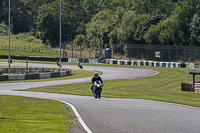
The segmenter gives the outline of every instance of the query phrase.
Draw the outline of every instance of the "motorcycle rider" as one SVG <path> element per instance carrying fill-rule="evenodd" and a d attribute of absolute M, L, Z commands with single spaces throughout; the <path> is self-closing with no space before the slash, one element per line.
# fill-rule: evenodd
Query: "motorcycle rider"
<path fill-rule="evenodd" d="M 91 89 L 93 92 L 94 82 L 98 80 L 102 83 L 103 86 L 103 82 L 102 79 L 98 74 L 96 71 L 94 74 L 94 77 L 92 77 L 91 84 L 92 84 Z M 95 96 L 95 98 L 96 98 L 96 97 Z"/>
<path fill-rule="evenodd" d="M 61 68 L 62 66 L 58 60 L 57 59 L 56 63 L 58 67 L 61 65 Z"/>
<path fill-rule="evenodd" d="M 83 67 L 81 63 L 78 63 L 78 67 L 81 69 L 83 69 Z"/>

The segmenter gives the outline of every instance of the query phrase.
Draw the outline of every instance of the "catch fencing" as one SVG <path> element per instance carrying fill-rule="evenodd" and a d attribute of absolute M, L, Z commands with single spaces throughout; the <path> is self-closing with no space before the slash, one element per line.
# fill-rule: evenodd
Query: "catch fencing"
<path fill-rule="evenodd" d="M 105 45 L 107 44 L 102 45 L 102 47 L 90 47 L 82 45 L 77 46 L 76 44 L 67 44 L 67 57 L 70 58 L 87 58 L 92 59 L 100 57 L 99 55 L 101 55 L 105 57 L 105 46 L 109 46 L 111 51 L 111 58 L 116 59 L 136 59 L 145 60 L 164 61 L 185 62 L 194 62 L 199 61 L 200 55 L 200 47 L 189 46 L 185 46 L 161 45 L 154 45 L 134 44 L 128 44 L 119 46 L 119 45 L 114 44 L 110 45 Z"/>
<path fill-rule="evenodd" d="M 42 53 L 53 54 L 57 54 L 59 57 L 60 50 L 52 49 L 46 49 L 36 48 L 24 47 L 26 46 L 22 47 L 18 46 L 19 47 L 12 46 L 11 45 L 10 50 L 15 51 L 24 51 L 31 52 Z M 10 48 L 7 46 L 0 46 L 0 50 L 7 50 Z M 63 56 L 63 52 L 62 50 L 62 54 Z M 66 55 L 65 51 L 64 54 L 65 55 Z"/>
<path fill-rule="evenodd" d="M 106 57 L 105 56 L 106 52 L 106 46 L 107 48 L 108 46 L 111 51 L 111 58 L 120 59 L 136 59 L 145 60 L 164 61 L 185 62 L 199 62 L 200 54 L 200 47 L 194 46 L 184 46 L 164 45 L 155 45 L 135 44 L 127 44 L 123 45 L 115 44 L 103 44 L 99 47 L 98 47 L 87 45 L 70 43 L 62 45 L 63 49 L 62 47 L 62 52 L 61 54 L 63 58 L 86 58 L 91 59 L 98 58 L 102 56 Z M 21 47 L 11 47 L 11 50 L 25 51 L 36 52 L 53 54 L 54 52 L 59 58 L 59 50 L 50 49 L 46 49 Z M 8 49 L 8 46 L 0 46 L 0 49 Z"/>
<path fill-rule="evenodd" d="M 165 61 L 184 62 L 195 62 L 199 60 L 200 56 L 200 47 L 185 46 L 181 46 L 159 45 L 146 45 L 138 44 L 130 45 L 131 44 L 124 46 L 119 46 L 117 47 L 113 46 L 113 56 L 111 57 L 115 58 L 115 54 L 118 53 L 122 56 L 120 57 L 123 58 L 123 54 L 124 55 L 130 59 L 131 58 L 148 60 L 161 61 Z"/>

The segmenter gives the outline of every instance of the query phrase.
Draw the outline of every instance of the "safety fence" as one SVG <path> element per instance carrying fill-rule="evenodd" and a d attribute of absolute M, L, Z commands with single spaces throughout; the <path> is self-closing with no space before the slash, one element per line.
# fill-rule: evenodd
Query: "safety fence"
<path fill-rule="evenodd" d="M 10 50 L 15 51 L 23 51 L 32 52 L 41 53 L 54 54 L 58 54 L 59 57 L 60 50 L 48 49 L 35 48 L 25 47 L 26 46 L 22 47 L 18 46 L 19 47 L 12 46 L 11 45 Z M 0 46 L 0 50 L 7 50 L 10 48 L 7 46 Z M 64 52 L 64 56 L 65 55 L 68 53 Z M 63 56 L 63 51 L 61 51 L 62 53 Z"/>
<path fill-rule="evenodd" d="M 113 54 L 114 53 L 118 53 L 121 55 L 126 55 L 126 57 L 130 58 L 141 59 L 159 61 L 169 61 L 180 62 L 178 61 L 187 62 L 195 62 L 199 60 L 200 56 L 200 47 L 194 46 L 183 46 L 165 45 L 154 45 L 136 44 L 127 44 L 125 45 L 118 46 L 112 45 Z M 113 58 L 115 58 L 114 56 Z"/>
<path fill-rule="evenodd" d="M 62 71 L 59 71 L 59 69 L 42 68 L 27 68 L 29 69 L 23 68 L 10 68 L 10 72 L 15 74 L 13 75 L 0 75 L 0 81 L 7 81 L 22 80 L 39 79 L 50 78 L 54 78 L 67 76 L 71 75 L 71 70 L 69 69 L 62 69 Z M 1 68 L 3 71 L 3 73 L 8 73 L 8 68 Z M 20 74 L 21 73 L 23 74 Z"/>
<path fill-rule="evenodd" d="M 62 44 L 62 47 L 61 54 L 63 58 L 83 58 L 94 59 L 103 56 L 105 57 L 108 56 L 113 59 L 120 59 L 131 60 L 135 59 L 142 60 L 166 61 L 183 62 L 199 62 L 200 54 L 200 47 L 196 46 L 185 46 L 163 45 L 158 45 L 136 44 L 126 44 L 122 45 L 116 44 L 102 44 L 101 46 L 97 47 L 84 44 L 68 43 L 66 44 Z M 60 50 L 52 49 L 31 48 L 31 46 L 17 47 L 11 46 L 11 50 L 22 51 L 26 51 L 42 53 L 57 54 L 58 58 L 59 56 Z M 4 50 L 4 49 L 8 50 L 8 46 L 0 46 L 0 50 Z M 105 53 L 108 52 L 106 50 L 108 46 L 110 50 L 109 53 Z M 105 54 L 110 54 L 108 55 Z"/>
<path fill-rule="evenodd" d="M 103 44 L 99 47 L 91 47 L 90 45 L 76 44 L 72 44 L 70 43 L 65 45 L 67 53 L 67 57 L 70 58 L 86 58 L 91 59 L 98 58 L 102 56 L 106 57 L 107 55 L 105 54 L 108 54 L 109 58 L 116 59 L 134 60 L 132 59 L 144 60 L 165 61 L 172 62 L 170 61 L 177 62 L 198 62 L 200 57 L 200 47 L 196 46 L 185 46 L 165 45 L 157 45 L 137 44 L 122 44 L 124 45 L 116 44 Z M 106 53 L 106 48 L 110 48 L 110 53 Z"/>

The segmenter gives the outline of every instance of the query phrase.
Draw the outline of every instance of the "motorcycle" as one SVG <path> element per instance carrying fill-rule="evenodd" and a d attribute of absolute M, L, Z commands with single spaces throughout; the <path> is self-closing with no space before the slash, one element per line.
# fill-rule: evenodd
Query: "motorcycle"
<path fill-rule="evenodd" d="M 78 63 L 78 67 L 81 69 L 83 69 L 83 67 L 81 63 Z"/>
<path fill-rule="evenodd" d="M 101 98 L 101 94 L 103 86 L 103 84 L 98 80 L 94 82 L 93 87 L 93 91 L 92 92 L 95 97 L 95 98 L 99 98 L 100 99 Z"/>

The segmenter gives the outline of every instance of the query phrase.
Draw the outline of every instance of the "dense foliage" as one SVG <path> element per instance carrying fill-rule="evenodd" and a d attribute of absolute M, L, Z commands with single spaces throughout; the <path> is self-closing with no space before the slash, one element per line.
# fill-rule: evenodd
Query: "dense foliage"
<path fill-rule="evenodd" d="M 198 46 L 200 41 L 200 0 L 62 0 L 62 42 L 74 42 L 74 43 L 92 46 L 98 46 L 104 44 L 112 45 L 137 44 L 173 45 L 187 45 Z M 13 0 L 11 3 L 11 26 L 13 34 L 28 32 L 40 39 L 46 44 L 55 47 L 59 45 L 59 16 L 60 0 Z M 1 26 L 5 29 L 5 24 L 8 25 L 8 0 L 0 0 L 0 20 Z"/>

